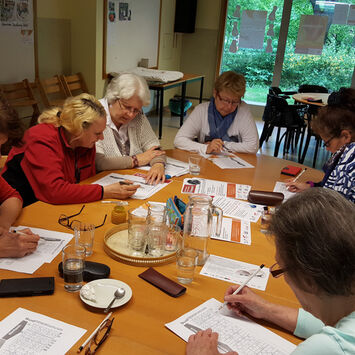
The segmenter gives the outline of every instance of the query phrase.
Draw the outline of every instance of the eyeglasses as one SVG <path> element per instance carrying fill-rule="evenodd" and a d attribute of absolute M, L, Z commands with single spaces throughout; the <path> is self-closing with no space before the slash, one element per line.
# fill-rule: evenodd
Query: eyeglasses
<path fill-rule="evenodd" d="M 91 355 L 96 353 L 96 352 L 99 348 L 105 341 L 108 337 L 109 336 L 112 325 L 114 318 L 112 320 L 108 319 L 103 323 L 90 341 L 88 347 L 85 352 L 85 355 Z"/>
<path fill-rule="evenodd" d="M 141 109 L 139 109 L 129 106 L 125 104 L 119 99 L 119 103 L 121 108 L 124 110 L 134 114 L 135 115 L 136 115 L 141 112 Z"/>
<path fill-rule="evenodd" d="M 80 215 L 85 206 L 84 204 L 81 209 L 78 213 L 68 216 L 67 216 L 63 214 L 60 215 L 58 221 L 59 224 L 69 229 L 74 230 L 73 226 L 76 222 L 77 223 L 81 221 L 75 220 L 70 221 L 70 219 L 79 215 Z M 107 217 L 107 215 L 106 213 L 103 222 L 99 225 L 94 227 L 96 229 L 104 225 Z"/>
<path fill-rule="evenodd" d="M 329 139 L 327 141 L 323 142 L 323 147 L 329 147 L 331 142 L 335 137 L 336 139 L 336 135 L 333 136 Z"/>
<path fill-rule="evenodd" d="M 226 99 L 221 97 L 219 93 L 217 93 L 217 96 L 219 100 L 225 104 L 231 105 L 232 106 L 236 106 L 240 104 L 241 102 L 239 99 L 238 101 Z"/>
<path fill-rule="evenodd" d="M 270 272 L 273 277 L 276 278 L 280 277 L 280 276 L 287 270 L 285 269 L 280 268 L 278 263 L 276 261 L 276 263 L 272 265 L 269 269 Z"/>

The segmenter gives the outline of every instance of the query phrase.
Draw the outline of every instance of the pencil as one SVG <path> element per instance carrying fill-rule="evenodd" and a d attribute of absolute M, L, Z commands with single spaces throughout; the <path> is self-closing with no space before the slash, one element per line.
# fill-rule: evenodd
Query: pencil
<path fill-rule="evenodd" d="M 256 276 L 259 271 L 264 267 L 264 264 L 261 264 L 259 268 L 245 281 L 233 292 L 233 295 L 235 295 L 239 293 L 249 282 L 252 278 Z M 226 301 L 220 306 L 219 310 L 221 310 L 228 302 Z"/>
<path fill-rule="evenodd" d="M 104 322 L 111 317 L 112 313 L 113 312 L 110 312 L 99 325 L 91 334 L 86 340 L 79 348 L 77 352 L 78 353 L 79 353 L 83 350 L 90 340 L 94 337 L 96 333 Z"/>

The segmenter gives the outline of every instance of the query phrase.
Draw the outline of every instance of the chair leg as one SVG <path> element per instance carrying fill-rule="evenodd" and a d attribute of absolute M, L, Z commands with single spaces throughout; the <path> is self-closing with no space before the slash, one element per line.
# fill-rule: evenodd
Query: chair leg
<path fill-rule="evenodd" d="M 308 130 L 306 139 L 305 146 L 304 146 L 301 158 L 302 159 L 298 162 L 302 164 L 303 164 L 304 161 L 307 153 L 308 148 L 310 141 L 312 135 L 310 131 Z"/>
<path fill-rule="evenodd" d="M 278 127 L 276 140 L 275 145 L 274 153 L 274 157 L 277 157 L 278 155 L 280 144 L 282 140 L 283 135 L 280 140 L 280 137 L 281 127 Z"/>
<path fill-rule="evenodd" d="M 317 136 L 316 138 L 316 145 L 313 159 L 313 163 L 312 167 L 315 168 L 315 163 L 316 165 L 317 158 L 320 142 L 319 138 Z"/>
<path fill-rule="evenodd" d="M 261 148 L 265 140 L 266 140 L 270 125 L 269 123 L 265 122 L 263 128 L 259 141 L 259 148 Z"/>

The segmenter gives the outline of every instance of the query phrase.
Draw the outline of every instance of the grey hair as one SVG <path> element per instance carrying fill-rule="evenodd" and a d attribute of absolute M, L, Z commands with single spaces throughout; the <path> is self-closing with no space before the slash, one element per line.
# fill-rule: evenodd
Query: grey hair
<path fill-rule="evenodd" d="M 298 194 L 281 205 L 273 217 L 268 230 L 274 235 L 277 252 L 288 275 L 299 287 L 305 291 L 314 293 L 306 283 L 308 279 L 317 290 L 329 295 L 336 295 L 349 296 L 355 292 L 355 205 L 336 191 L 324 188 L 312 188 L 308 190 Z"/>
<path fill-rule="evenodd" d="M 135 74 L 129 73 L 123 73 L 113 79 L 107 86 L 105 98 L 108 100 L 108 104 L 112 104 L 119 99 L 122 98 L 127 100 L 131 98 L 135 95 L 139 97 L 144 107 L 150 104 L 150 92 L 147 84 L 144 78 Z"/>

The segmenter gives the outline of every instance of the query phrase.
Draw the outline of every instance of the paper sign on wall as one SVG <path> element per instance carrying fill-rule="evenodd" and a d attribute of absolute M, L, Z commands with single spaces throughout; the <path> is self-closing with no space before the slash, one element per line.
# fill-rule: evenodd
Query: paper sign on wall
<path fill-rule="evenodd" d="M 243 48 L 262 49 L 264 42 L 265 30 L 267 15 L 267 11 L 244 10 L 242 13 L 240 31 L 239 48 Z"/>

